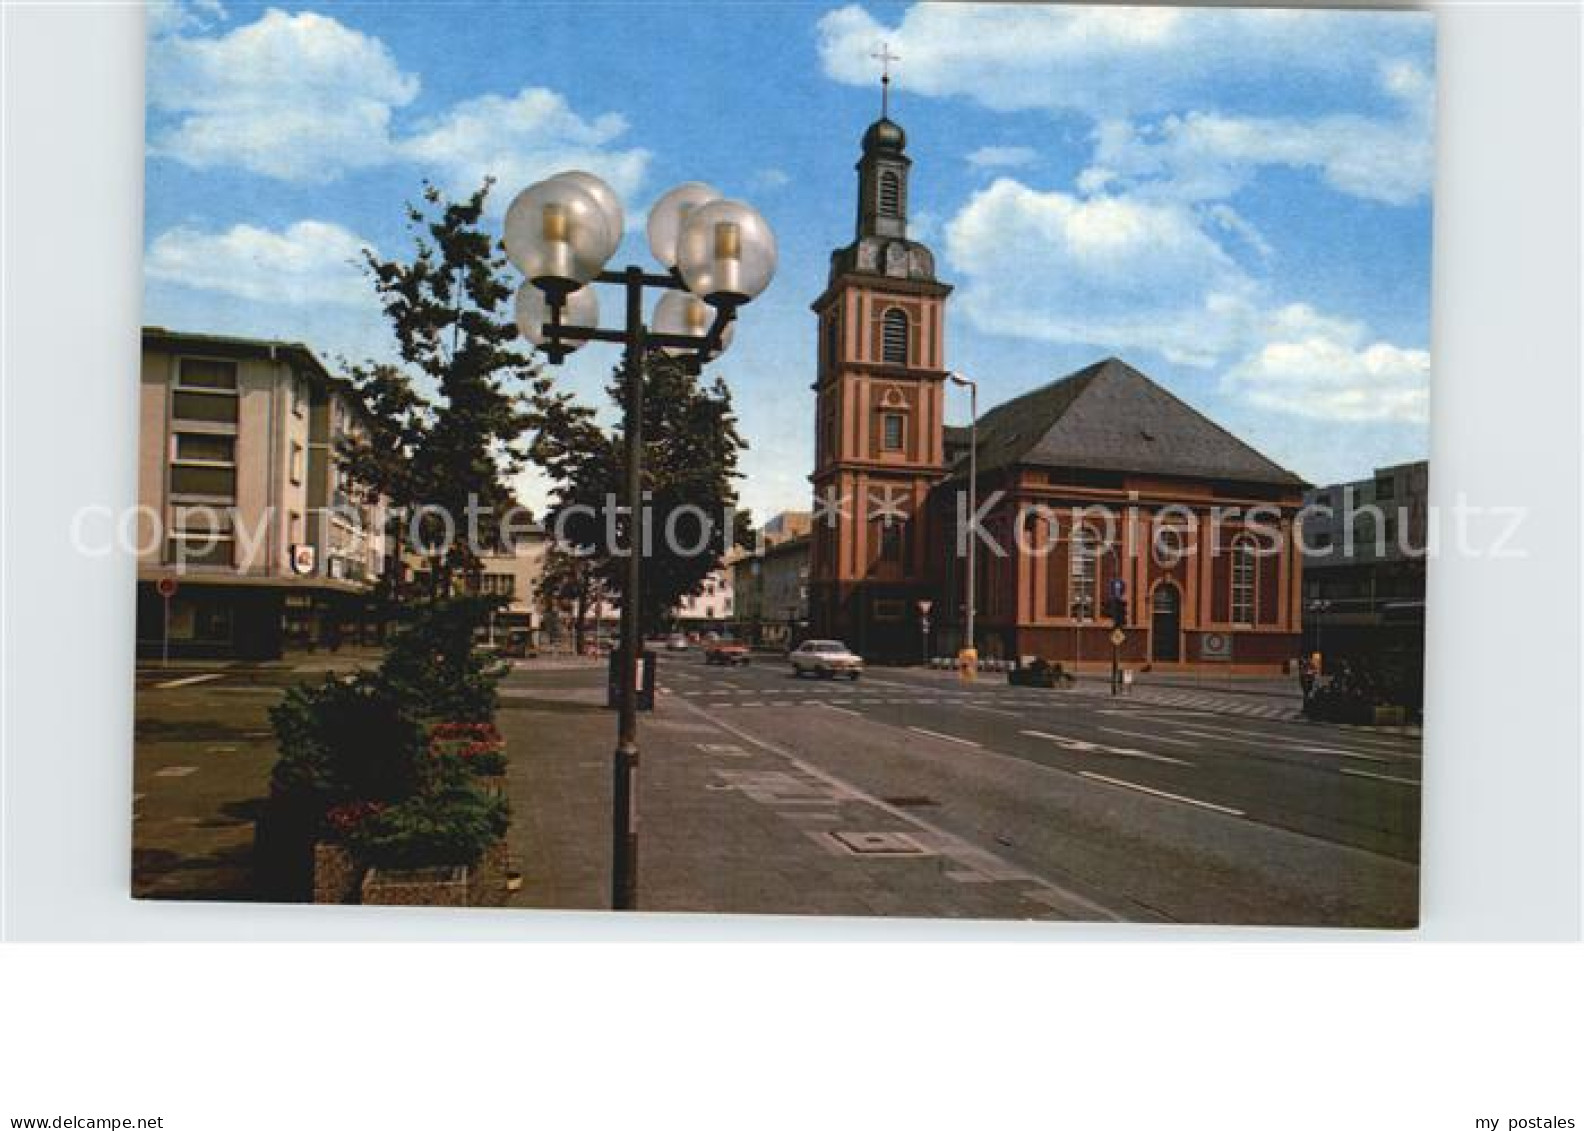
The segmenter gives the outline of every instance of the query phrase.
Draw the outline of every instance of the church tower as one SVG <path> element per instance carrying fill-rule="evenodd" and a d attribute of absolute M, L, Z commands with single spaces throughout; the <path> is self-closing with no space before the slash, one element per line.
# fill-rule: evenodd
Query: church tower
<path fill-rule="evenodd" d="M 811 306 L 819 321 L 816 396 L 815 513 L 810 566 L 810 615 L 814 634 L 841 638 L 857 651 L 876 658 L 917 658 L 922 646 L 917 601 L 933 596 L 933 569 L 924 513 L 926 495 L 944 473 L 945 304 L 951 288 L 936 278 L 932 251 L 906 236 L 911 160 L 906 154 L 906 133 L 883 112 L 864 134 L 859 162 L 855 240 L 832 253 L 828 286 Z"/>

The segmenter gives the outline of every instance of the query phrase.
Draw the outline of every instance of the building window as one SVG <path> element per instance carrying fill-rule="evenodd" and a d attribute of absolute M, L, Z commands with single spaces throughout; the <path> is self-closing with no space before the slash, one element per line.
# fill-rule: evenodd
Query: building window
<path fill-rule="evenodd" d="M 838 362 L 839 357 L 840 323 L 839 318 L 833 314 L 826 319 L 825 327 L 824 340 L 827 370 L 834 369 Z"/>
<path fill-rule="evenodd" d="M 173 462 L 231 466 L 235 463 L 235 436 L 223 434 L 191 433 L 173 433 Z"/>
<path fill-rule="evenodd" d="M 235 362 L 190 358 L 183 358 L 178 363 L 177 386 L 183 389 L 198 389 L 215 392 L 236 392 L 238 387 L 237 366 Z"/>
<path fill-rule="evenodd" d="M 307 382 L 300 374 L 293 374 L 291 404 L 294 415 L 301 417 L 304 411 L 307 399 Z"/>
<path fill-rule="evenodd" d="M 1377 501 L 1393 499 L 1395 494 L 1395 480 L 1390 477 L 1386 477 L 1375 480 L 1375 497 Z"/>
<path fill-rule="evenodd" d="M 893 307 L 885 312 L 882 322 L 882 361 L 891 364 L 904 365 L 908 364 L 909 319 L 906 313 L 900 309 Z"/>
<path fill-rule="evenodd" d="M 184 357 L 178 361 L 174 390 L 172 394 L 172 417 L 177 420 L 234 425 L 238 419 L 238 376 L 236 363 Z"/>
<path fill-rule="evenodd" d="M 904 445 L 905 417 L 899 412 L 884 412 L 882 416 L 882 447 L 887 450 L 894 451 L 900 451 Z"/>
<path fill-rule="evenodd" d="M 515 596 L 515 575 L 509 573 L 493 572 L 485 572 L 480 579 L 480 591 L 483 595 L 510 598 Z"/>
<path fill-rule="evenodd" d="M 200 505 L 172 507 L 170 536 L 167 542 L 167 560 L 175 563 L 191 565 L 230 566 L 234 564 L 234 536 L 231 511 L 227 508 Z"/>
<path fill-rule="evenodd" d="M 1231 590 L 1231 610 L 1233 623 L 1241 625 L 1252 625 L 1254 621 L 1255 599 L 1256 553 L 1252 539 L 1240 537 L 1232 545 Z"/>
<path fill-rule="evenodd" d="M 301 485 L 303 478 L 304 449 L 300 443 L 292 442 L 289 455 L 289 474 L 290 482 L 294 485 Z"/>
<path fill-rule="evenodd" d="M 1069 559 L 1069 615 L 1075 619 L 1087 619 L 1093 617 L 1096 611 L 1095 595 L 1099 546 L 1099 537 L 1091 527 L 1081 526 L 1074 530 L 1070 544 Z"/>
<path fill-rule="evenodd" d="M 901 199 L 900 180 L 896 173 L 889 170 L 880 172 L 878 184 L 878 210 L 880 215 L 892 217 L 899 216 Z"/>
<path fill-rule="evenodd" d="M 231 467 L 177 464 L 172 466 L 170 473 L 170 490 L 172 495 L 199 496 L 229 500 L 234 499 L 236 491 L 236 469 Z"/>

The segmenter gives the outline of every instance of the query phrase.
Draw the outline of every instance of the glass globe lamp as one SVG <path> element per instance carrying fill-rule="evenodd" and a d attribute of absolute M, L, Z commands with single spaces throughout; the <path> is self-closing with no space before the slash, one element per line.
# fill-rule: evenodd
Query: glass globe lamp
<path fill-rule="evenodd" d="M 690 336 L 702 339 L 707 335 L 715 319 L 715 311 L 702 300 L 688 292 L 672 290 L 665 293 L 655 308 L 653 327 L 656 333 Z M 735 326 L 729 322 L 723 330 L 720 345 L 709 353 L 707 361 L 720 356 L 730 344 Z M 695 354 L 695 349 L 668 345 L 663 351 L 672 356 L 685 356 Z"/>
<path fill-rule="evenodd" d="M 713 306 L 735 306 L 751 299 L 765 290 L 777 266 L 777 244 L 769 225 L 753 207 L 733 200 L 719 200 L 698 206 L 690 212 L 678 236 L 677 267 L 688 290 Z"/>
<path fill-rule="evenodd" d="M 545 293 L 536 285 L 530 283 L 519 287 L 515 300 L 515 322 L 523 337 L 535 346 L 551 350 L 570 351 L 575 350 L 587 343 L 577 339 L 561 340 L 552 339 L 545 331 L 552 321 L 552 309 Z M 592 329 L 598 326 L 599 304 L 594 285 L 585 285 L 564 295 L 560 324 L 569 327 Z"/>
<path fill-rule="evenodd" d="M 681 184 L 664 194 L 652 207 L 647 222 L 647 235 L 651 251 L 657 261 L 669 271 L 677 265 L 677 242 L 681 229 L 689 214 L 697 207 L 721 198 L 719 191 L 706 183 L 693 181 Z"/>
<path fill-rule="evenodd" d="M 536 287 L 548 294 L 566 295 L 594 279 L 614 253 L 620 237 L 596 197 L 571 179 L 551 178 L 527 187 L 513 200 L 506 213 L 504 242 L 508 257 Z"/>
<path fill-rule="evenodd" d="M 620 198 L 607 182 L 596 175 L 582 170 L 573 170 L 555 174 L 551 179 L 567 181 L 576 185 L 592 196 L 600 207 L 615 241 L 618 246 L 625 231 L 625 212 Z"/>

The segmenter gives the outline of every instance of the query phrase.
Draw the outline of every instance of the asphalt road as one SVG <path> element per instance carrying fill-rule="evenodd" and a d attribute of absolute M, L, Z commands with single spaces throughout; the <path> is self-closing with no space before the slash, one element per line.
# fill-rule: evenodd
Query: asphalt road
<path fill-rule="evenodd" d="M 874 668 L 859 681 L 797 679 L 782 660 L 759 656 L 748 667 L 713 668 L 692 652 L 661 654 L 662 711 L 686 708 L 757 744 L 813 764 L 853 786 L 1049 878 L 1093 893 L 1124 918 L 1163 918 L 1181 921 L 1406 926 L 1416 921 L 1421 753 L 1418 739 L 1386 732 L 1255 718 L 1112 698 L 1090 687 L 1076 691 L 1012 688 L 992 674 L 967 687 L 938 672 Z"/>

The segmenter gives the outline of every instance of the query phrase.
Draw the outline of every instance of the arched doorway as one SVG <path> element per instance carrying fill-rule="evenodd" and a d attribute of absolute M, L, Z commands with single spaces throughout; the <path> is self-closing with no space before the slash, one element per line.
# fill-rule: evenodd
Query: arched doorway
<path fill-rule="evenodd" d="M 1180 633 L 1181 623 L 1181 592 L 1173 582 L 1163 582 L 1156 587 L 1152 594 L 1151 611 L 1151 656 L 1153 661 L 1175 663 L 1181 659 Z"/>

